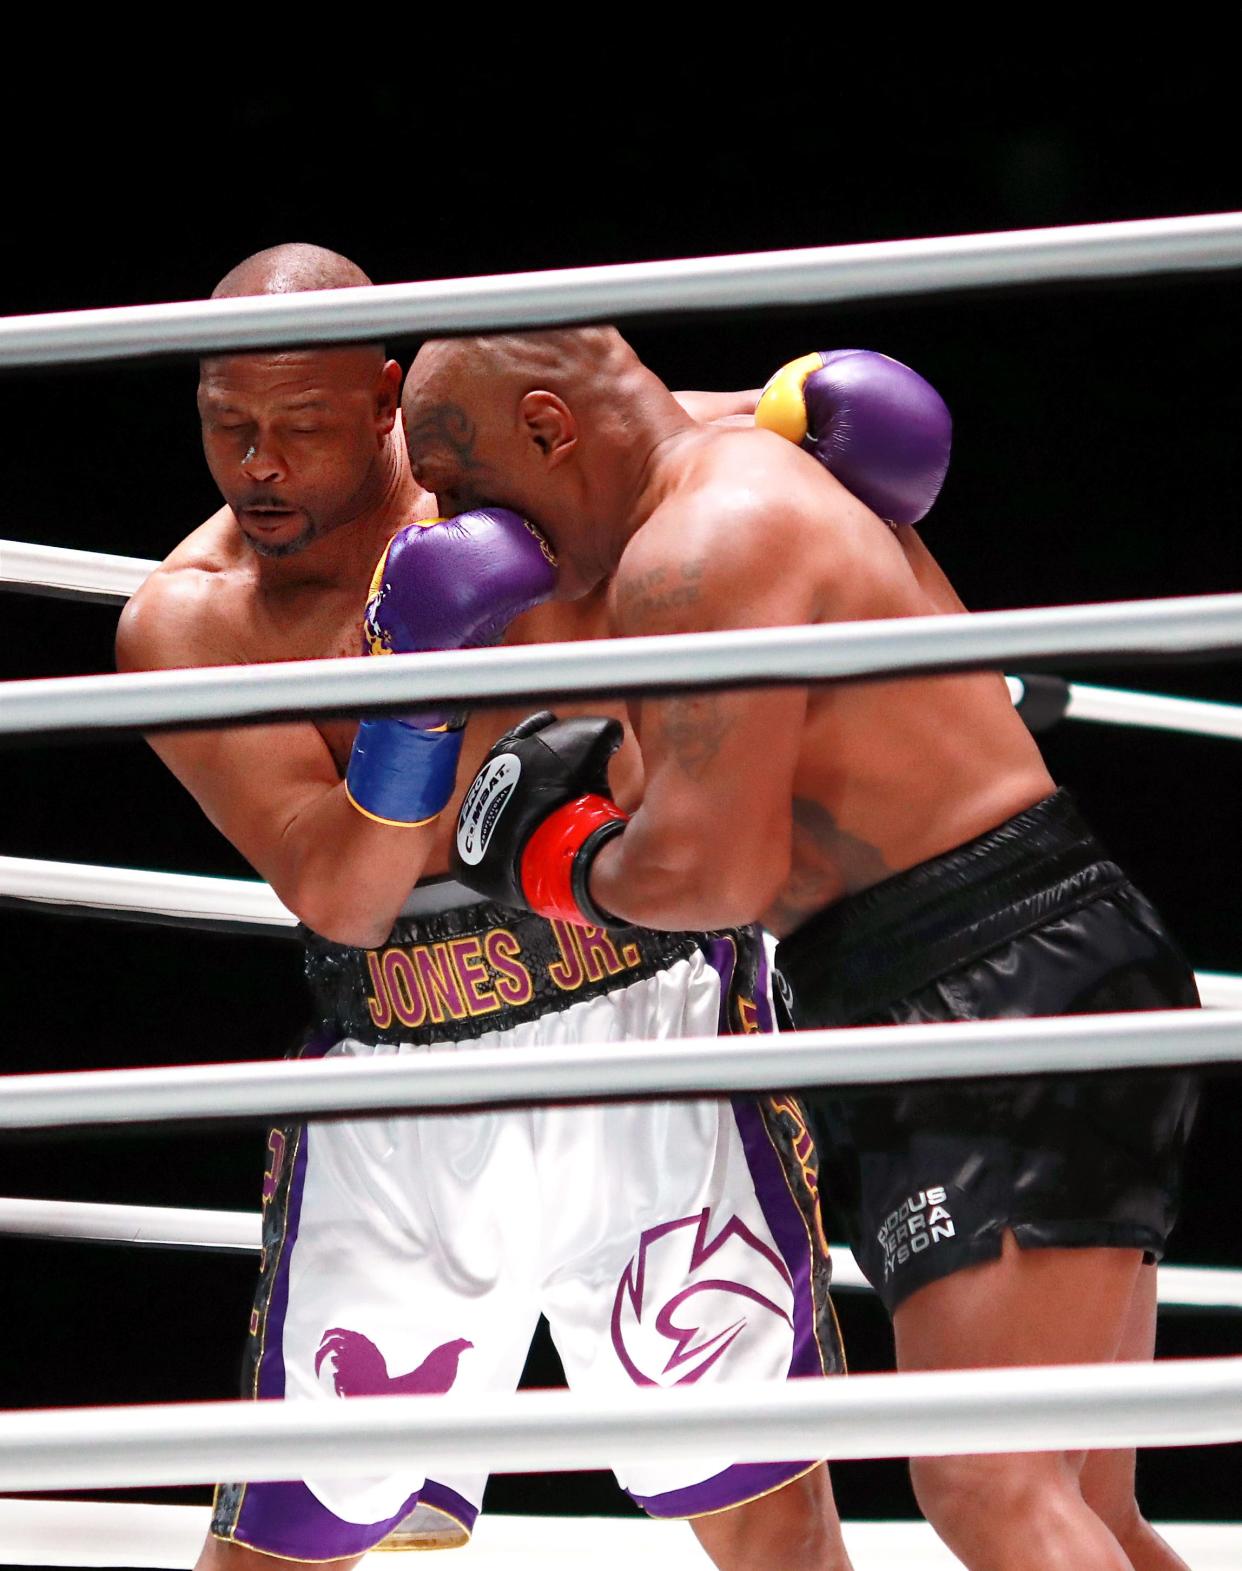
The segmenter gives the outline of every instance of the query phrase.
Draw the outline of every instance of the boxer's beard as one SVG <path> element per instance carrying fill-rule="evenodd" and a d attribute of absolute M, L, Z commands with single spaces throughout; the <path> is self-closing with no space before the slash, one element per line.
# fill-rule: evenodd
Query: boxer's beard
<path fill-rule="evenodd" d="M 278 543 L 267 542 L 246 536 L 255 553 L 267 559 L 282 558 L 297 554 L 307 548 L 318 536 L 318 531 L 313 521 L 308 518 L 300 532 L 292 539 Z"/>

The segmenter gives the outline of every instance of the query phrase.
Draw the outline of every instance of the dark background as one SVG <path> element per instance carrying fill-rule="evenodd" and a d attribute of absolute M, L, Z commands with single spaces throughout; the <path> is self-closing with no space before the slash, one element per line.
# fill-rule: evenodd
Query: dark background
<path fill-rule="evenodd" d="M 848 65 L 753 81 L 744 52 L 708 81 L 694 52 L 672 56 L 667 79 L 618 65 L 616 83 L 570 71 L 522 81 L 477 69 L 451 92 L 436 59 L 391 79 L 263 68 L 240 44 L 236 72 L 190 91 L 185 80 L 79 83 L 38 106 L 34 87 L 7 97 L 6 223 L 0 227 L 0 313 L 200 297 L 241 256 L 283 240 L 308 239 L 349 253 L 380 281 L 1229 210 L 1242 207 L 1235 118 L 1222 63 L 1120 65 L 1075 54 L 1073 64 Z M 754 386 L 786 359 L 815 347 L 870 346 L 912 363 L 940 387 L 956 417 L 954 468 L 924 534 L 971 607 L 982 609 L 1232 590 L 1241 587 L 1237 272 L 1147 282 L 976 293 L 645 326 L 632 334 L 644 356 L 674 387 Z M 215 1061 L 282 1054 L 306 1016 L 296 945 L 0 911 L 7 970 L 2 1058 L 5 1071 Z M 234 1393 L 254 1259 L 3 1239 L 4 1405 L 21 1406 L 224 1398 Z M 4 536 L 158 558 L 217 505 L 198 445 L 190 362 L 0 376 Z M 1237 746 L 1223 741 L 1072 724 L 1046 738 L 1048 761 L 1165 913 L 1198 967 L 1242 972 L 1242 773 Z M 233 875 L 248 871 L 139 742 L 6 753 L 8 811 L 0 853 Z M 264 1138 L 259 1130 L 120 1139 L 28 1140 L 0 1147 L 0 1191 L 37 1197 L 249 1209 L 258 1203 Z M 1234 1193 L 1241 1082 L 1223 1076 L 1208 1084 L 1173 1260 L 1242 1266 Z M 109 670 L 114 610 L 10 595 L 6 677 Z M 1144 1500 L 1157 1517 L 1235 1517 L 1241 1448 L 1151 1453 L 1144 1461 Z M 1237 660 L 1065 671 L 1092 681 L 1242 702 Z M 609 1479 L 496 1479 L 488 1503 L 499 1509 L 622 1509 Z M 912 1510 L 900 1464 L 849 1464 L 834 1470 L 845 1514 L 891 1516 Z M 1162 1317 L 1160 1353 L 1198 1357 L 1239 1350 L 1238 1319 L 1197 1312 Z M 889 1331 L 874 1300 L 848 1294 L 840 1308 L 855 1369 L 890 1367 Z M 557 1379 L 551 1348 L 539 1341 L 527 1381 Z"/>

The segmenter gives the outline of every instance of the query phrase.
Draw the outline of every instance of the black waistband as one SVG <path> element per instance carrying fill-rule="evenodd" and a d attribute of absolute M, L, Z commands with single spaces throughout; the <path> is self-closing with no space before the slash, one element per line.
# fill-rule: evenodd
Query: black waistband
<path fill-rule="evenodd" d="M 465 905 L 456 902 L 458 886 L 446 885 L 447 907 L 400 917 L 384 945 L 369 950 L 337 945 L 305 929 L 306 973 L 324 1022 L 339 1033 L 368 1043 L 397 1042 L 426 1045 L 466 1039 L 515 1026 L 644 979 L 689 956 L 707 941 L 704 936 L 637 929 L 620 934 L 543 918 L 477 900 Z M 434 899 L 434 885 L 421 905 Z"/>
<path fill-rule="evenodd" d="M 816 1020 L 841 1024 L 864 1017 L 1079 903 L 1124 882 L 1123 872 L 1106 854 L 1066 791 L 1060 789 L 987 833 L 818 912 L 777 946 L 776 966 L 794 995 L 795 1017 L 801 1025 L 812 1012 Z M 799 999 L 814 1000 L 813 1010 L 799 1009 Z"/>

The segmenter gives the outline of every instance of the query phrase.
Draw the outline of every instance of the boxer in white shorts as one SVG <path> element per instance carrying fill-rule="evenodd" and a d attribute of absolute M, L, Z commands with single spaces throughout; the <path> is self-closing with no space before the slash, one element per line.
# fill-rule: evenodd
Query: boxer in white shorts
<path fill-rule="evenodd" d="M 248 1380 L 254 1396 L 326 1400 L 379 1393 L 510 1392 L 517 1384 L 539 1313 L 546 1315 L 571 1388 L 594 1396 L 645 1385 L 745 1382 L 838 1373 L 844 1365 L 828 1294 L 828 1258 L 817 1218 L 812 1150 L 798 1103 L 789 1097 L 735 1098 L 309 1123 L 272 1131 L 265 1199 L 264 1260 L 249 1337 Z M 770 1029 L 767 963 L 756 931 L 709 935 L 606 933 L 488 906 L 446 880 L 421 887 L 384 948 L 350 950 L 307 933 L 308 973 L 325 1020 L 302 1055 L 371 1054 L 646 1039 Z M 486 1475 L 446 1473 L 433 1456 L 408 1455 L 387 1476 L 225 1486 L 218 1491 L 212 1534 L 282 1557 L 316 1561 L 358 1554 L 380 1542 L 465 1543 L 480 1509 Z M 816 1466 L 816 1459 L 748 1465 L 723 1448 L 718 1454 L 616 1470 L 621 1484 L 650 1515 L 681 1518 L 724 1510 L 777 1489 Z"/>
<path fill-rule="evenodd" d="M 674 1382 L 837 1371 L 841 1359 L 827 1301 L 827 1263 L 812 1203 L 812 1149 L 796 1103 L 774 1099 L 302 1126 L 271 1134 L 264 1269 L 249 1340 L 248 1395 L 339 1398 L 354 1391 L 512 1388 L 539 1308 L 547 1309 L 573 1384 Z M 736 969 L 719 980 L 733 944 L 709 937 L 606 936 L 457 906 L 444 886 L 389 938 L 393 920 L 417 879 L 445 870 L 458 799 L 441 724 L 397 726 L 331 716 L 229 729 L 162 733 L 151 744 L 215 824 L 300 919 L 339 947 L 307 940 L 326 1025 L 307 1053 L 391 1051 L 443 1043 L 610 1040 L 768 1025 L 758 951 L 738 937 Z M 607 627 L 606 589 L 577 599 L 545 599 L 547 571 L 522 519 L 488 512 L 422 530 L 447 507 L 414 481 L 397 412 L 402 370 L 376 343 L 212 356 L 201 364 L 199 407 L 205 457 L 224 504 L 178 545 L 129 602 L 118 626 L 117 663 L 126 671 L 322 658 L 388 647 L 364 621 L 376 594 L 375 570 L 395 546 L 421 545 L 407 649 L 491 642 L 511 614 L 507 644 L 597 639 Z M 372 1544 L 462 1542 L 477 1511 L 482 1480 L 443 1477 L 433 1458 L 408 1458 L 409 1472 L 360 1487 L 330 1480 L 223 1488 L 200 1571 L 242 1571 L 261 1553 L 313 1561 L 362 1553 Z M 654 1513 L 690 1515 L 710 1558 L 729 1571 L 840 1571 L 849 1564 L 824 1467 L 742 1468 L 721 1456 L 685 1473 L 627 1473 L 626 1487 Z M 852 464 L 850 485 L 871 467 L 876 427 L 906 426 L 906 398 L 887 395 L 894 362 L 853 352 L 841 410 L 850 417 L 822 461 Z M 213 291 L 221 298 L 367 285 L 357 265 L 319 247 L 289 244 L 246 258 Z M 446 808 L 389 813 L 353 766 L 384 761 L 381 734 L 431 752 Z M 459 773 L 464 788 L 495 739 L 523 713 L 488 709 L 468 721 Z M 750 418 L 759 396 L 684 392 L 682 403 L 698 420 Z M 458 589 L 484 578 L 500 559 L 512 562 L 510 582 L 481 590 L 482 626 L 455 623 Z M 636 806 L 642 795 L 641 759 L 630 738 L 610 771 L 620 801 Z M 468 466 L 472 432 L 444 431 Z M 440 577 L 428 573 L 425 550 L 438 551 Z M 390 778 L 418 784 L 420 764 Z"/>

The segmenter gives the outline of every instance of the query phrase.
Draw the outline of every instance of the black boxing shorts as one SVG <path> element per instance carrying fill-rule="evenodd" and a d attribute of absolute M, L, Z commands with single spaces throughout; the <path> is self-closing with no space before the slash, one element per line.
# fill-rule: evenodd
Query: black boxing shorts
<path fill-rule="evenodd" d="M 911 1292 L 958 1269 L 999 1256 L 1007 1228 L 1023 1247 L 1102 1246 L 1137 1249 L 1158 1260 L 1177 1214 L 1180 1162 L 1196 1106 L 1197 1081 L 1187 1074 L 1144 1071 L 942 1082 L 836 1094 L 827 1089 L 805 1097 L 819 1150 L 821 1202 L 844 1226 L 862 1268 L 891 1313 Z M 777 992 L 796 1028 L 905 1024 L 1198 1007 L 1194 974 L 1151 905 L 1108 857 L 1065 791 L 1059 791 L 977 838 L 821 911 L 777 946 Z"/>

